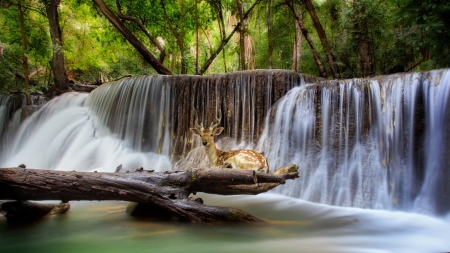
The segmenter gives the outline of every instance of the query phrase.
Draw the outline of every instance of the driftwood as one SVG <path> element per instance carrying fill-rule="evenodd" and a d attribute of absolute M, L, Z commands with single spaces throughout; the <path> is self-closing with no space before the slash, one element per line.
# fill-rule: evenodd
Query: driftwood
<path fill-rule="evenodd" d="M 1 208 L 0 209 L 5 213 L 5 217 L 10 221 L 16 221 L 20 222 L 25 221 L 31 221 L 39 218 L 46 215 L 53 215 L 62 214 L 66 212 L 70 209 L 70 203 L 49 204 L 45 204 L 27 201 L 14 201 L 10 202 L 0 203 Z"/>
<path fill-rule="evenodd" d="M 202 169 L 193 169 L 181 171 L 154 172 L 108 173 L 41 170 L 18 168 L 0 168 L 0 199 L 7 200 L 60 200 L 64 203 L 73 200 L 119 200 L 140 203 L 157 212 L 172 216 L 184 221 L 201 222 L 232 222 L 259 221 L 261 220 L 238 209 L 203 205 L 200 199 L 194 200 L 188 197 L 191 193 L 201 192 L 225 195 L 248 194 L 256 194 L 268 191 L 290 179 L 298 178 L 298 172 L 292 172 L 287 174 L 277 175 L 251 171 L 223 169 L 206 170 Z M 296 171 L 297 165 L 289 165 Z"/>

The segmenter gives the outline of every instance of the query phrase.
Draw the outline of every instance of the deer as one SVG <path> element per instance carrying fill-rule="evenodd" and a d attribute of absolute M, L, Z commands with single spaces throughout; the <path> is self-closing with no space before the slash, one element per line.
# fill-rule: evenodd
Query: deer
<path fill-rule="evenodd" d="M 189 128 L 192 133 L 201 137 L 202 144 L 204 147 L 209 161 L 210 161 L 214 168 L 226 168 L 261 171 L 261 172 L 270 173 L 270 168 L 267 159 L 260 153 L 253 150 L 243 150 L 245 149 L 224 151 L 217 149 L 215 144 L 214 137 L 221 134 L 224 129 L 223 127 L 217 127 L 220 123 L 222 117 L 221 110 L 219 110 L 219 117 L 215 117 L 217 122 L 211 122 L 209 128 L 204 128 L 202 123 L 198 125 L 198 116 L 196 110 L 194 110 L 195 124 L 196 128 Z"/>

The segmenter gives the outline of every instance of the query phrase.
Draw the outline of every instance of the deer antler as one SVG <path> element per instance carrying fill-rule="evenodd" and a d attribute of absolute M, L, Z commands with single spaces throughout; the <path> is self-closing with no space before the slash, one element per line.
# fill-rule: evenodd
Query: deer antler
<path fill-rule="evenodd" d="M 199 126 L 198 121 L 198 117 L 196 109 L 194 109 L 194 111 L 195 125 L 198 129 L 203 130 L 203 124 L 202 122 Z"/>
<path fill-rule="evenodd" d="M 219 109 L 219 117 L 216 117 L 217 122 L 215 125 L 214 122 L 211 122 L 210 127 L 208 128 L 213 129 L 214 129 L 220 124 L 222 116 L 221 109 Z"/>

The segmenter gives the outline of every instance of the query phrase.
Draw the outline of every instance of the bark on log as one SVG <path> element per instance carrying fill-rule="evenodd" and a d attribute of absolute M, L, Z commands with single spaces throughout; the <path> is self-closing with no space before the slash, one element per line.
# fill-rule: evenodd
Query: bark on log
<path fill-rule="evenodd" d="M 290 179 L 298 178 L 298 172 L 279 175 L 269 174 L 252 171 L 221 169 L 208 170 L 202 169 L 194 169 L 182 171 L 163 172 L 107 173 L 41 170 L 17 168 L 0 168 L 0 199 L 7 200 L 59 200 L 66 202 L 73 200 L 118 200 L 135 202 L 149 206 L 159 212 L 166 213 L 185 221 L 200 222 L 230 222 L 259 221 L 259 219 L 238 209 L 204 205 L 189 198 L 190 193 L 202 192 L 226 195 L 245 194 L 256 194 L 268 191 Z M 296 164 L 291 167 L 297 168 Z"/>

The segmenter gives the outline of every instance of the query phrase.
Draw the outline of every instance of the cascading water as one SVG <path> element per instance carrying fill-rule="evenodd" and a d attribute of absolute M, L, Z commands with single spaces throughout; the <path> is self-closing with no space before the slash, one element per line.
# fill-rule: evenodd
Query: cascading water
<path fill-rule="evenodd" d="M 279 101 L 268 118 L 258 147 L 268 156 L 272 169 L 292 162 L 300 166 L 300 178 L 294 182 L 288 182 L 285 187 L 280 187 L 277 191 L 286 195 L 316 202 L 338 205 L 380 209 L 412 210 L 434 214 L 445 214 L 450 210 L 448 197 L 449 165 L 448 146 L 450 123 L 449 93 L 450 81 L 450 70 L 382 77 L 377 79 L 359 79 L 318 83 L 295 88 Z"/>
<path fill-rule="evenodd" d="M 0 94 L 0 140 L 3 140 L 1 144 L 8 143 L 7 139 L 11 138 L 16 132 L 19 127 L 23 117 L 23 115 L 28 115 L 35 111 L 48 101 L 44 96 L 36 95 L 31 96 L 32 105 L 27 105 L 26 96 L 22 95 Z M 0 154 L 4 153 L 4 145 L 0 145 Z M 4 141 L 3 138 L 4 136 L 6 136 Z"/>
<path fill-rule="evenodd" d="M 137 168 L 164 170 L 200 143 L 190 135 L 189 128 L 193 126 L 193 109 L 197 110 L 201 121 L 206 125 L 214 120 L 219 109 L 223 112 L 222 124 L 226 129 L 225 136 L 241 141 L 240 146 L 256 146 L 251 142 L 259 139 L 256 148 L 268 156 L 271 169 L 294 162 L 300 166 L 300 178 L 274 190 L 287 196 L 271 193 L 254 196 L 220 196 L 197 193 L 207 204 L 239 208 L 267 221 L 259 226 L 233 226 L 225 224 L 206 226 L 165 221 L 135 220 L 125 214 L 126 202 L 91 203 L 71 201 L 71 210 L 66 215 L 38 221 L 29 227 L 15 227 L 6 223 L 5 218 L 0 216 L 0 252 L 109 252 L 146 251 L 150 248 L 159 252 L 293 252 L 449 252 L 449 216 L 438 218 L 412 213 L 340 207 L 344 206 L 415 211 L 431 214 L 448 213 L 449 173 L 446 169 L 450 163 L 449 131 L 450 113 L 448 101 L 450 82 L 449 70 L 358 80 L 331 81 L 305 85 L 297 73 L 276 70 L 269 71 L 242 72 L 206 77 L 182 76 L 153 76 L 126 79 L 103 85 L 90 94 L 68 93 L 52 100 L 15 129 L 22 113 L 8 113 L 9 129 L 2 143 L 4 147 L 0 155 L 0 167 L 16 166 L 24 162 L 28 168 L 86 171 L 114 171 L 119 164 L 130 171 Z M 335 205 L 326 205 L 305 201 L 297 198 Z"/>
<path fill-rule="evenodd" d="M 0 166 L 5 167 L 17 166 L 22 163 L 32 168 L 44 169 L 90 171 L 112 171 L 121 164 L 127 168 L 138 168 L 143 166 L 160 170 L 170 168 L 170 162 L 168 157 L 149 152 L 140 152 L 129 148 L 124 141 L 107 133 L 106 127 L 95 120 L 96 116 L 84 104 L 88 95 L 79 93 L 67 93 L 47 103 L 42 109 L 35 113 L 23 123 L 14 136 L 10 138 L 0 159 Z"/>
<path fill-rule="evenodd" d="M 26 120 L 19 130 L 4 140 L 5 147 L 0 158 L 0 166 L 16 166 L 23 163 L 32 168 L 86 171 L 114 171 L 121 163 L 123 168 L 132 171 L 140 167 L 159 171 L 171 169 L 170 159 L 174 160 L 188 152 L 194 144 L 188 128 L 193 125 L 193 108 L 197 110 L 202 117 L 211 121 L 215 119 L 217 111 L 221 108 L 225 115 L 222 123 L 227 126 L 227 135 L 250 141 L 259 133 L 258 129 L 272 103 L 294 86 L 302 84 L 301 75 L 291 71 L 253 71 L 207 77 L 193 76 L 147 76 L 124 79 L 103 85 L 90 94 L 68 93 L 47 103 L 43 108 Z"/>
<path fill-rule="evenodd" d="M 113 135 L 120 139 L 124 140 L 125 144 L 130 148 L 137 151 L 150 151 L 157 152 L 166 156 L 170 156 L 171 144 L 171 126 L 172 112 L 171 112 L 173 100 L 170 93 L 171 86 L 166 82 L 167 77 L 161 76 L 156 76 L 152 77 L 140 77 L 133 79 L 123 79 L 111 85 L 104 85 L 100 87 L 87 98 L 86 104 L 89 108 L 97 117 L 95 117 L 96 125 L 102 125 L 107 126 L 97 130 L 103 132 L 102 135 Z"/>
<path fill-rule="evenodd" d="M 0 94 L 0 135 L 0 139 L 2 138 L 5 130 L 7 126 L 8 122 L 6 119 L 7 117 L 8 108 L 11 103 L 10 102 L 10 98 L 11 97 Z"/>
<path fill-rule="evenodd" d="M 211 77 L 151 76 L 125 79 L 102 86 L 90 94 L 70 93 L 53 100 L 32 116 L 17 130 L 4 138 L 0 166 L 15 166 L 24 163 L 33 168 L 67 170 L 112 171 L 121 164 L 126 169 L 131 170 L 141 167 L 148 169 L 166 170 L 171 168 L 171 159 L 177 155 L 183 155 L 198 144 L 193 140 L 187 129 L 193 125 L 193 108 L 197 109 L 202 119 L 214 120 L 219 107 L 224 113 L 222 124 L 227 130 L 226 135 L 237 138 L 248 144 L 259 137 L 258 150 L 263 151 L 268 157 L 272 169 L 291 163 L 300 165 L 301 178 L 275 190 L 286 195 L 321 203 L 368 208 L 409 210 L 445 214 L 450 208 L 446 198 L 448 173 L 443 170 L 450 162 L 446 159 L 449 149 L 443 140 L 448 139 L 447 123 L 449 118 L 447 108 L 449 71 L 433 71 L 422 74 L 418 73 L 369 79 L 334 81 L 303 85 L 291 73 L 276 83 L 271 72 L 244 73 Z M 275 96 L 281 97 L 263 124 L 263 117 L 270 108 Z M 275 92 L 281 86 L 288 93 L 283 97 Z M 17 124 L 20 118 L 16 112 L 10 124 Z M 255 80 L 266 80 L 266 85 L 255 86 Z M 258 128 L 264 129 L 260 137 L 256 134 Z"/>

